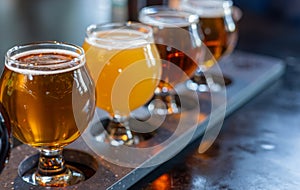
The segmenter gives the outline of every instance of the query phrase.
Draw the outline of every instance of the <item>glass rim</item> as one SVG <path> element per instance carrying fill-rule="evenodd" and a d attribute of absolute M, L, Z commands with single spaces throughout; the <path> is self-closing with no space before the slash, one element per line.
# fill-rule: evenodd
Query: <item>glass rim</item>
<path fill-rule="evenodd" d="M 128 22 L 114 22 L 98 24 L 93 24 L 89 25 L 86 29 L 86 38 L 104 42 L 106 43 L 113 42 L 120 42 L 118 43 L 125 42 L 123 43 L 129 42 L 133 40 L 142 40 L 146 39 L 153 38 L 153 32 L 152 28 L 142 23 L 130 21 L 126 21 Z M 137 31 L 142 33 L 145 35 L 140 35 L 134 38 L 128 38 L 130 39 L 124 38 L 120 39 L 104 38 L 99 37 L 95 35 L 94 36 L 95 32 L 116 31 L 122 29 L 124 26 L 124 29 L 133 29 L 131 30 L 140 29 L 138 30 Z"/>
<path fill-rule="evenodd" d="M 146 24 L 154 26 L 175 27 L 183 27 L 188 26 L 192 24 L 197 24 L 199 21 L 199 16 L 195 13 L 183 10 L 180 10 L 169 7 L 165 5 L 151 5 L 153 6 L 149 6 L 142 8 L 139 12 L 139 21 Z M 167 19 L 163 20 L 154 20 L 151 16 L 151 15 L 159 14 L 161 16 L 171 16 L 175 18 L 181 18 L 183 19 L 179 22 L 167 22 Z"/>
<path fill-rule="evenodd" d="M 35 74 L 58 73 L 74 70 L 84 65 L 85 63 L 85 52 L 83 48 L 77 45 L 69 43 L 64 42 L 52 41 L 41 41 L 37 42 L 25 43 L 20 45 L 16 45 L 7 50 L 5 57 L 5 66 L 9 68 L 10 70 L 14 70 L 18 72 Z M 67 60 L 60 60 L 52 63 L 52 62 L 45 64 L 47 60 L 43 62 L 43 61 L 35 64 L 31 64 L 26 61 L 18 60 L 20 57 L 25 56 L 31 53 L 56 53 L 54 52 L 75 56 L 71 59 Z"/>
<path fill-rule="evenodd" d="M 230 9 L 233 5 L 233 1 L 231 0 L 211 0 L 207 1 L 195 0 L 183 0 L 180 5 L 180 9 L 195 13 L 196 14 L 197 14 L 201 17 L 216 17 L 223 16 L 227 14 L 231 11 Z"/>
<path fill-rule="evenodd" d="M 195 0 L 183 0 L 182 3 L 193 2 L 193 5 L 202 5 L 205 7 L 196 7 L 199 8 L 214 8 L 218 7 L 219 8 L 223 7 L 224 8 L 229 7 L 233 5 L 233 1 L 231 0 L 211 0 L 207 1 Z M 212 6 L 213 5 L 218 5 L 216 6 Z M 211 6 L 207 6 L 208 5 L 209 5 Z M 221 5 L 223 6 L 220 6 Z"/>

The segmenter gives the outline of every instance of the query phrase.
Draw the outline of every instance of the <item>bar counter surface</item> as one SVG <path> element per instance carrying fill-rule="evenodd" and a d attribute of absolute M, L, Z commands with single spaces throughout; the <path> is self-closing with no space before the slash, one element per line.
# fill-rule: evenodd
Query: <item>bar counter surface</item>
<path fill-rule="evenodd" d="M 240 36 L 237 50 L 239 50 L 281 58 L 286 63 L 286 70 L 282 77 L 252 99 L 225 119 L 221 132 L 212 146 L 203 155 L 196 152 L 201 139 L 197 139 L 188 146 L 180 153 L 136 183 L 130 189 L 159 190 L 183 190 L 214 189 L 218 190 L 259 189 L 269 190 L 278 189 L 298 189 L 300 185 L 300 155 L 299 151 L 300 139 L 300 85 L 299 78 L 300 74 L 299 37 L 300 27 L 299 23 L 281 18 L 271 18 L 244 9 L 243 17 L 239 24 Z M 25 1 L 21 0 L 1 0 L 0 5 L 0 54 L 3 68 L 5 51 L 14 45 L 33 41 L 50 40 L 66 41 L 80 45 L 83 41 L 85 27 L 92 23 L 123 19 L 124 14 L 123 3 L 115 4 L 122 1 L 97 0 L 81 0 L 77 1 L 65 0 L 60 1 L 30 0 Z"/>
<path fill-rule="evenodd" d="M 179 155 L 174 158 L 138 183 L 130 189 L 170 189 L 174 190 L 191 189 L 207 189 L 224 190 L 255 189 L 272 190 L 276 189 L 285 190 L 298 189 L 300 184 L 300 170 L 299 166 L 300 162 L 299 158 L 300 132 L 299 122 L 300 114 L 300 89 L 299 79 L 300 69 L 299 60 L 290 59 L 287 63 L 287 69 L 283 77 L 272 85 L 262 93 L 231 115 L 224 122 L 222 130 L 217 139 L 207 152 L 203 154 L 199 154 L 197 150 L 200 141 L 194 142 Z"/>

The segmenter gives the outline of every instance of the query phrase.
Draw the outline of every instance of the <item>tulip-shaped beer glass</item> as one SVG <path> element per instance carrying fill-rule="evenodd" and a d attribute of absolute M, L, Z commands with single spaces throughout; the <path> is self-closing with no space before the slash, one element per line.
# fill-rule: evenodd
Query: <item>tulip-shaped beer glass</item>
<path fill-rule="evenodd" d="M 29 171 L 22 176 L 24 180 L 35 185 L 46 186 L 65 186 L 75 184 L 84 180 L 84 174 L 76 168 L 70 165 L 66 165 L 62 155 L 63 147 L 76 140 L 87 126 L 92 119 L 95 107 L 94 92 L 94 87 L 91 79 L 85 67 L 85 56 L 83 48 L 73 45 L 64 43 L 52 42 L 42 42 L 12 47 L 7 53 L 5 59 L 5 67 L 1 78 L 0 87 L 0 100 L 11 122 L 13 135 L 22 142 L 38 149 L 40 153 L 39 159 L 38 168 Z"/>
<path fill-rule="evenodd" d="M 85 41 L 82 47 L 86 50 L 87 64 L 88 68 L 96 85 L 97 103 L 97 107 L 109 113 L 111 120 L 108 125 L 104 126 L 105 131 L 99 131 L 100 135 L 97 135 L 97 140 L 109 143 L 114 146 L 125 145 L 131 145 L 139 143 L 140 139 L 138 134 L 132 132 L 128 121 L 130 113 L 134 110 L 144 105 L 152 97 L 161 75 L 161 63 L 159 55 L 153 41 L 153 33 L 151 28 L 140 23 L 127 22 L 125 23 L 115 23 L 92 25 L 87 28 Z"/>
<path fill-rule="evenodd" d="M 142 9 L 139 14 L 139 20 L 143 23 L 153 27 L 155 42 L 161 57 L 163 68 L 162 77 L 154 96 L 153 101 L 150 102 L 148 106 L 150 112 L 161 115 L 179 113 L 181 112 L 181 105 L 179 101 L 176 101 L 176 95 L 175 86 L 189 79 L 193 74 L 200 63 L 201 65 L 205 51 L 198 28 L 198 15 L 183 11 L 179 11 L 163 6 L 150 6 Z"/>
<path fill-rule="evenodd" d="M 238 36 L 236 21 L 240 19 L 241 13 L 238 8 L 232 6 L 233 4 L 231 0 L 183 0 L 179 7 L 180 10 L 184 10 L 192 12 L 199 16 L 199 24 L 201 27 L 201 31 L 203 31 L 203 35 L 202 39 L 205 44 L 213 55 L 215 60 L 219 60 L 226 55 L 228 55 L 232 52 L 235 47 L 237 42 Z M 210 59 L 207 59 L 202 66 L 198 69 L 193 78 L 189 81 L 187 83 L 188 88 L 195 90 L 204 91 L 210 91 L 208 90 L 218 91 L 222 89 L 224 84 L 224 78 L 219 79 L 223 82 L 217 83 L 212 75 L 208 74 L 206 71 L 213 66 L 215 62 Z M 206 73 L 204 77 L 204 72 Z"/>

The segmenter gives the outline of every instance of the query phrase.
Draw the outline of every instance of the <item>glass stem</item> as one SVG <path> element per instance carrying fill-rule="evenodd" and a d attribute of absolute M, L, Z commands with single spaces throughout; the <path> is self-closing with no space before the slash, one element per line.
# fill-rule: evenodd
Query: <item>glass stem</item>
<path fill-rule="evenodd" d="M 198 84 L 206 84 L 206 79 L 204 73 L 201 69 L 198 69 L 195 73 L 193 77 L 192 78 L 193 81 Z M 206 75 L 208 75 L 207 73 Z"/>
<path fill-rule="evenodd" d="M 38 167 L 38 174 L 42 176 L 52 176 L 62 174 L 66 172 L 65 162 L 63 158 L 62 151 L 62 149 L 53 150 L 41 149 L 40 150 L 40 155 Z"/>
<path fill-rule="evenodd" d="M 172 92 L 168 93 L 162 93 L 160 97 L 162 101 L 166 103 L 167 113 L 168 114 L 179 113 L 180 107 L 180 106 L 181 105 L 177 104 L 175 94 Z"/>
<path fill-rule="evenodd" d="M 109 137 L 111 139 L 110 143 L 113 145 L 119 145 L 123 144 L 130 145 L 134 144 L 134 138 L 129 126 L 128 118 L 126 117 L 118 116 L 114 116 L 112 120 L 108 125 L 106 129 Z"/>
<path fill-rule="evenodd" d="M 148 108 L 150 112 L 155 114 L 162 115 L 175 114 L 180 112 L 181 107 L 180 102 L 178 102 L 176 101 L 176 97 L 177 95 L 173 89 L 171 89 L 167 91 L 163 91 L 162 89 L 157 89 L 159 90 L 156 90 L 155 94 L 148 106 Z"/>
<path fill-rule="evenodd" d="M 33 176 L 34 178 L 33 184 L 36 184 L 41 186 L 58 187 L 62 187 L 70 185 L 79 183 L 81 181 L 85 180 L 85 176 L 84 175 L 81 171 L 76 168 L 72 166 L 68 166 L 68 168 L 65 164 L 65 161 L 62 154 L 62 148 L 58 149 L 40 149 L 40 154 L 37 173 L 36 171 Z"/>

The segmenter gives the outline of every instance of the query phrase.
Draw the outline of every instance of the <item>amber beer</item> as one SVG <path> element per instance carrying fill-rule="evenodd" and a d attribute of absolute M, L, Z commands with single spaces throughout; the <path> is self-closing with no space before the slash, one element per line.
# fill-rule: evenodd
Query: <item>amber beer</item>
<path fill-rule="evenodd" d="M 219 60 L 218 59 L 225 54 L 229 54 L 234 48 L 236 44 L 237 40 L 237 29 L 234 21 L 232 15 L 232 1 L 221 1 L 217 0 L 203 1 L 191 0 L 187 0 L 182 2 L 181 9 L 193 12 L 199 15 L 199 23 L 204 36 L 202 40 L 209 49 L 213 55 L 215 59 Z M 210 64 L 206 66 L 211 66 Z"/>
<path fill-rule="evenodd" d="M 187 76 L 191 77 L 196 69 L 198 65 L 197 64 L 192 58 L 183 52 L 175 48 L 166 45 L 160 44 L 156 44 L 157 47 L 161 57 L 163 59 L 162 63 L 163 69 L 162 75 L 162 79 L 164 79 L 164 82 L 161 82 L 159 85 L 161 88 L 169 86 L 174 86 L 179 82 L 183 81 L 186 77 Z M 178 67 L 180 69 L 175 69 Z"/>
<path fill-rule="evenodd" d="M 200 24 L 204 33 L 204 39 L 203 41 L 212 53 L 214 55 L 215 59 L 218 59 L 223 55 L 232 51 L 235 45 L 237 36 L 235 29 L 229 30 L 228 29 L 226 25 L 225 18 L 223 17 L 218 17 L 212 18 L 208 17 L 206 18 L 204 17 L 200 19 Z"/>
<path fill-rule="evenodd" d="M 62 147 L 77 139 L 87 125 L 93 114 L 93 110 L 89 110 L 89 103 L 91 95 L 86 86 L 91 84 L 82 83 L 88 79 L 87 72 L 84 72 L 84 64 L 79 60 L 73 61 L 71 66 L 65 63 L 75 60 L 76 53 L 65 50 L 47 50 L 32 50 L 22 53 L 12 58 L 21 64 L 16 67 L 13 62 L 10 64 L 6 64 L 1 80 L 1 84 L 0 101 L 2 102 L 10 117 L 14 136 L 21 141 L 34 147 L 53 148 Z M 32 64 L 32 69 L 25 69 L 30 67 Z M 55 65 L 50 67 L 49 65 Z"/>

